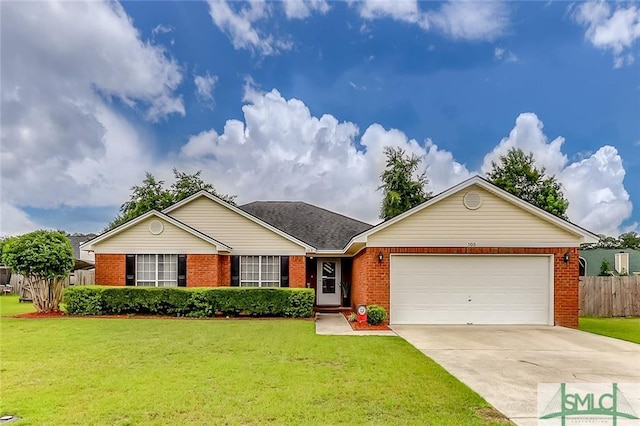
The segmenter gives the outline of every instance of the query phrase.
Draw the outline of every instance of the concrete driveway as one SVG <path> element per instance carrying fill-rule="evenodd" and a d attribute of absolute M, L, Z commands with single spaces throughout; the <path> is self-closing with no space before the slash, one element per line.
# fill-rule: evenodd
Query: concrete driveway
<path fill-rule="evenodd" d="M 478 393 L 497 409 L 519 425 L 536 425 L 537 383 L 576 383 L 581 382 L 604 383 L 640 383 L 640 345 L 567 328 L 543 326 L 408 326 L 391 326 L 395 332 Z"/>

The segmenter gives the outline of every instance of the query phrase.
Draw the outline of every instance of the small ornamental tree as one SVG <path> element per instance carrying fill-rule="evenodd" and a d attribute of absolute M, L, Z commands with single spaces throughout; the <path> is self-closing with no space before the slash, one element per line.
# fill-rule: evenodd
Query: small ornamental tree
<path fill-rule="evenodd" d="M 610 276 L 612 275 L 610 263 L 605 259 L 603 258 L 598 275 L 601 276 Z"/>
<path fill-rule="evenodd" d="M 62 297 L 63 283 L 74 267 L 73 250 L 69 241 L 63 233 L 55 231 L 38 230 L 21 236 L 9 238 L 2 246 L 2 263 L 11 268 L 13 272 L 24 276 L 24 284 L 31 293 L 36 311 L 46 313 L 59 310 L 59 306 Z"/>
<path fill-rule="evenodd" d="M 387 146 L 383 149 L 386 157 L 386 164 L 385 169 L 380 175 L 382 183 L 377 190 L 383 190 L 384 195 L 380 212 L 380 218 L 386 221 L 426 201 L 431 197 L 431 193 L 425 190 L 428 180 L 425 172 L 417 174 L 421 159 L 414 154 L 410 155 L 406 154 L 402 148 L 398 147 Z"/>

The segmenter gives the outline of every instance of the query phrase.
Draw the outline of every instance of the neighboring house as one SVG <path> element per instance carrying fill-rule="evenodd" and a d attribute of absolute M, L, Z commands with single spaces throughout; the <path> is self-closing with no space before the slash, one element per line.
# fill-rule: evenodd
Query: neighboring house
<path fill-rule="evenodd" d="M 609 264 L 611 269 L 610 271 L 612 275 L 629 275 L 640 274 L 640 251 L 632 249 L 608 249 L 597 248 L 593 249 L 580 250 L 580 276 L 599 276 L 600 270 L 603 260 L 606 260 Z"/>
<path fill-rule="evenodd" d="M 310 287 L 315 289 L 317 306 L 338 306 L 341 302 L 340 281 L 351 282 L 351 306 L 379 304 L 388 310 L 391 324 L 545 324 L 578 327 L 578 248 L 580 244 L 598 242 L 598 236 L 529 204 L 476 176 L 434 197 L 428 201 L 390 220 L 374 226 L 304 203 L 290 202 L 254 202 L 237 208 L 205 192 L 200 192 L 160 212 L 151 211 L 83 244 L 80 249 L 95 252 L 96 283 L 106 285 L 171 286 Z"/>
<path fill-rule="evenodd" d="M 85 251 L 80 249 L 80 246 L 84 243 L 97 236 L 94 234 L 88 234 L 84 235 L 80 234 L 73 235 L 67 236 L 67 238 L 70 242 L 73 249 L 74 255 L 74 259 L 75 263 L 74 270 L 85 269 L 90 269 L 94 268 L 95 262 L 95 257 L 93 252 Z"/>

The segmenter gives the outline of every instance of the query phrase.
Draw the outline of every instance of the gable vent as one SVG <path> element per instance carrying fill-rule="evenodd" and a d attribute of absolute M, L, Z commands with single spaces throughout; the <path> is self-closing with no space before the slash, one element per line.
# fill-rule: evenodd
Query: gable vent
<path fill-rule="evenodd" d="M 163 230 L 163 225 L 161 221 L 157 220 L 152 220 L 149 224 L 148 228 L 150 233 L 155 235 L 159 235 Z"/>
<path fill-rule="evenodd" d="M 467 209 L 474 210 L 478 209 L 481 205 L 482 203 L 482 199 L 479 193 L 475 192 L 468 192 L 463 196 L 463 201 L 464 205 Z"/>

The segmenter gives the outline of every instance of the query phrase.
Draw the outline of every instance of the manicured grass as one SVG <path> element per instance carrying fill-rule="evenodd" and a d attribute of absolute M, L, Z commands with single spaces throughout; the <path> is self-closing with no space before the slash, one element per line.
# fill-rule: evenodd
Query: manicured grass
<path fill-rule="evenodd" d="M 640 317 L 632 318 L 600 318 L 584 317 L 579 319 L 579 329 L 584 331 L 616 338 L 640 344 Z"/>
<path fill-rule="evenodd" d="M 19 303 L 19 299 L 18 295 L 2 295 L 0 298 L 0 316 L 9 316 L 18 314 L 31 312 L 35 312 L 35 308 L 31 302 Z"/>
<path fill-rule="evenodd" d="M 315 323 L 304 320 L 223 320 L 59 318 L 55 319 L 29 319 L 1 318 L 2 333 L 0 381 L 1 391 L 0 414 L 15 414 L 25 419 L 17 424 L 42 425 L 224 424 L 235 425 L 280 424 L 490 424 L 498 419 L 485 401 L 403 340 L 395 337 L 317 336 L 314 331 Z"/>

